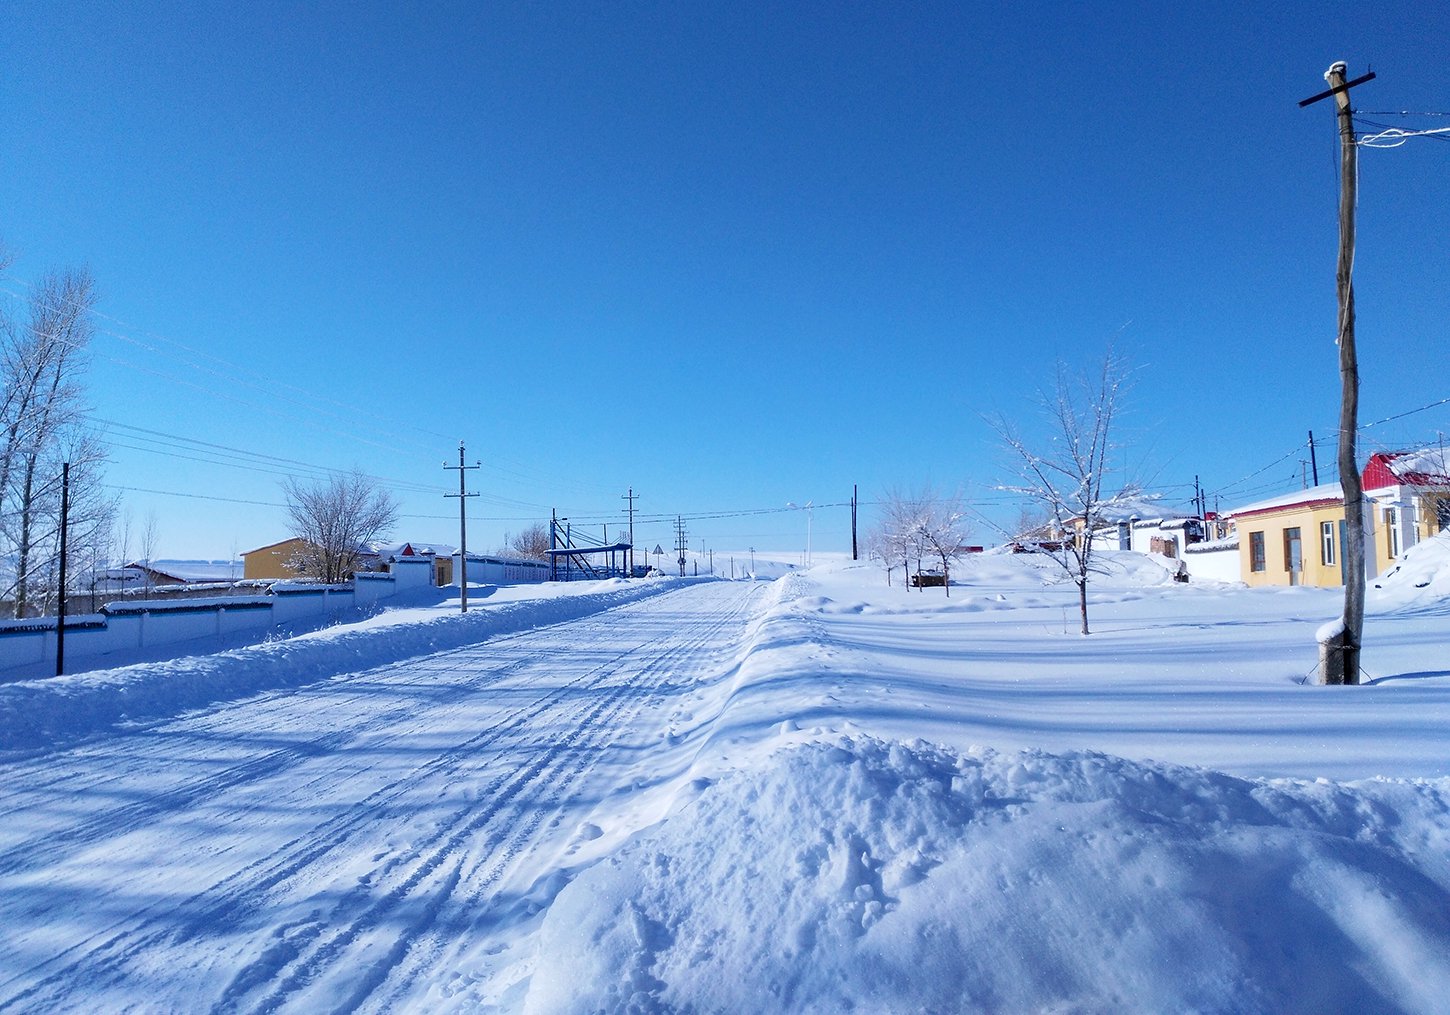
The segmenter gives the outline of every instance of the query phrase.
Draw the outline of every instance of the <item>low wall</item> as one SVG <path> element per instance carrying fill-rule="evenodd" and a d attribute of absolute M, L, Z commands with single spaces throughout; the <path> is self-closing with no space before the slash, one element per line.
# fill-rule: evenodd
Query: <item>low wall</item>
<path fill-rule="evenodd" d="M 99 658 L 113 653 L 145 650 L 204 639 L 233 644 L 262 639 L 267 631 L 281 626 L 325 623 L 360 607 L 366 608 L 400 593 L 432 587 L 432 564 L 426 559 L 395 562 L 392 573 L 361 573 L 350 584 L 322 586 L 275 582 L 266 594 L 189 600 L 160 600 L 108 604 L 100 613 L 66 618 L 65 628 L 66 672 L 96 668 Z M 53 675 L 56 652 L 56 618 L 0 622 L 0 680 Z"/>
<path fill-rule="evenodd" d="M 1237 541 L 1228 542 L 1220 541 L 1218 545 L 1210 545 L 1202 549 L 1200 544 L 1188 547 L 1182 558 L 1192 579 L 1232 582 L 1242 581 L 1239 549 Z"/>

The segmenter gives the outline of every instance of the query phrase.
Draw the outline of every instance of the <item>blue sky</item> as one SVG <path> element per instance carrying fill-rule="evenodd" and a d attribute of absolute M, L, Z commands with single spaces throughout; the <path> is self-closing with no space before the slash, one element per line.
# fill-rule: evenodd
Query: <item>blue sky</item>
<path fill-rule="evenodd" d="M 1450 12 L 1427 4 L 522 4 L 124 5 L 11 3 L 1 44 L 0 236 L 18 258 L 0 293 L 13 306 L 46 270 L 88 264 L 101 292 L 89 396 L 114 445 L 109 477 L 137 519 L 156 513 L 159 556 L 223 556 L 286 536 L 277 472 L 358 467 L 386 479 L 403 502 L 402 539 L 455 540 L 454 462 L 460 438 L 485 468 L 470 474 L 470 545 L 489 546 L 555 508 L 591 531 L 620 518 L 629 486 L 644 516 L 687 515 L 692 547 L 802 550 L 806 519 L 786 503 L 836 504 L 925 483 L 963 491 L 987 517 L 1010 521 L 1017 510 L 993 489 L 1008 473 L 984 414 L 1027 421 L 1056 360 L 1088 367 L 1112 341 L 1137 367 L 1124 430 L 1127 469 L 1185 505 L 1196 474 L 1223 509 L 1298 486 L 1308 430 L 1320 437 L 1321 479 L 1331 471 L 1339 385 L 1334 353 L 1337 139 L 1330 104 L 1298 109 L 1334 59 L 1380 75 L 1354 95 L 1359 110 L 1450 112 L 1444 69 Z M 1450 146 L 1426 137 L 1392 150 L 1362 152 L 1357 283 L 1364 422 L 1411 413 L 1363 432 L 1364 451 L 1432 441 L 1450 430 L 1450 396 Z M 837 506 L 814 512 L 813 549 L 849 549 L 849 511 Z M 1396 126 L 1438 127 L 1450 118 L 1371 117 Z M 669 544 L 667 524 L 641 524 L 639 542 Z"/>

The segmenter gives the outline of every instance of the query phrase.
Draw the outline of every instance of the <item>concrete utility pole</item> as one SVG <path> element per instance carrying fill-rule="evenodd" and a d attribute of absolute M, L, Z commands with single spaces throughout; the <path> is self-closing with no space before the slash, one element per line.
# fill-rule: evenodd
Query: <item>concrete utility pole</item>
<path fill-rule="evenodd" d="M 64 632 L 67 609 L 68 531 L 69 497 L 69 462 L 63 462 L 61 512 L 60 519 L 59 576 L 56 654 L 56 677 L 64 674 Z"/>
<path fill-rule="evenodd" d="M 1339 628 L 1320 643 L 1320 681 L 1325 684 L 1358 684 L 1366 580 L 1363 488 L 1357 463 L 1357 415 L 1359 386 L 1352 273 L 1355 249 L 1355 211 L 1357 200 L 1357 149 L 1348 90 L 1375 77 L 1373 71 L 1352 81 L 1346 81 L 1347 65 L 1342 61 L 1334 63 L 1324 75 L 1330 89 L 1300 102 L 1301 107 L 1331 96 L 1335 99 L 1341 151 L 1340 172 L 1339 243 L 1337 266 L 1338 323 L 1337 338 L 1342 391 L 1338 463 L 1345 508 L 1345 535 L 1343 553 L 1345 576 L 1345 605 Z"/>
<path fill-rule="evenodd" d="M 630 577 L 634 577 L 634 541 L 633 518 L 633 502 L 637 497 L 630 486 L 627 494 L 622 499 L 628 500 L 628 512 L 629 516 L 628 539 L 629 544 L 628 557 L 628 572 Z"/>
<path fill-rule="evenodd" d="M 479 496 L 476 492 L 472 493 L 466 492 L 465 483 L 465 471 L 481 468 L 481 462 L 477 462 L 472 466 L 465 465 L 465 444 L 460 440 L 459 451 L 459 463 L 456 467 L 443 463 L 444 469 L 456 469 L 459 473 L 459 494 L 444 494 L 446 498 L 457 497 L 460 501 L 460 541 L 459 554 L 461 605 L 461 612 L 467 613 L 468 598 L 466 527 L 466 498 Z"/>

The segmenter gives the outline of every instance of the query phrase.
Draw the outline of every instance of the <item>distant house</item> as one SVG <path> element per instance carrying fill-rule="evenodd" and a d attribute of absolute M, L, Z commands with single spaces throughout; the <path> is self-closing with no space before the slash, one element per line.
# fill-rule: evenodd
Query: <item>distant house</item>
<path fill-rule="evenodd" d="M 396 560 L 431 559 L 434 585 L 440 587 L 452 584 L 454 546 L 437 543 L 426 544 L 410 542 L 396 543 L 372 543 L 360 557 L 360 570 L 379 571 L 388 571 Z"/>
<path fill-rule="evenodd" d="M 1341 485 L 1333 482 L 1241 506 L 1230 513 L 1237 527 L 1241 579 L 1250 586 L 1303 585 L 1330 587 L 1343 585 L 1344 503 Z M 1371 562 L 1373 554 L 1366 552 L 1366 578 L 1378 571 Z"/>
<path fill-rule="evenodd" d="M 248 579 L 285 579 L 298 577 L 298 569 L 292 564 L 306 552 L 309 544 L 298 536 L 290 538 L 242 553 L 244 568 L 243 576 Z"/>
<path fill-rule="evenodd" d="M 407 542 L 393 543 L 374 542 L 359 548 L 356 572 L 388 572 L 395 560 L 432 559 L 434 583 L 441 586 L 450 584 L 452 579 L 452 547 L 441 544 L 423 544 Z M 245 578 L 282 579 L 296 578 L 300 572 L 294 564 L 306 554 L 309 544 L 297 536 L 242 553 Z"/>
<path fill-rule="evenodd" d="M 157 560 L 149 562 L 137 561 L 99 571 L 95 574 L 95 591 L 99 594 L 110 594 L 160 586 L 191 585 L 234 581 L 242 576 L 241 566 L 235 561 L 169 560 Z"/>
<path fill-rule="evenodd" d="M 1206 537 L 1202 520 L 1192 512 L 1165 507 L 1158 496 L 1146 495 L 1133 498 L 1119 497 L 1099 514 L 1099 525 L 1094 531 L 1094 542 L 1098 547 L 1158 554 L 1172 558 L 1180 558 L 1187 546 L 1200 542 Z M 1082 519 L 1072 519 L 1072 525 L 1081 533 Z"/>
<path fill-rule="evenodd" d="M 1366 497 L 1374 503 L 1377 527 L 1383 530 L 1384 538 L 1376 543 L 1375 571 L 1384 570 L 1402 553 L 1421 540 L 1450 529 L 1450 456 L 1444 448 L 1429 448 L 1416 451 L 1378 452 L 1371 456 L 1364 470 L 1362 480 Z"/>
<path fill-rule="evenodd" d="M 1307 585 L 1327 587 L 1343 585 L 1344 508 L 1342 487 L 1334 482 L 1244 506 L 1230 512 L 1238 531 L 1242 580 L 1251 585 Z M 1365 580 L 1383 571 L 1418 541 L 1450 529 L 1450 470 L 1445 449 L 1435 448 L 1414 451 L 1373 453 L 1361 474 L 1365 497 Z"/>

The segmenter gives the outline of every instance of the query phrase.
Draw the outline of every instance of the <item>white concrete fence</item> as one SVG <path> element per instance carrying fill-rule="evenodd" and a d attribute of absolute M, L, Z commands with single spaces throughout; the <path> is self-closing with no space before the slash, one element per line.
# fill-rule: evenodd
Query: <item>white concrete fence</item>
<path fill-rule="evenodd" d="M 264 594 L 217 598 L 157 600 L 108 604 L 98 613 L 66 618 L 65 653 L 67 671 L 91 669 L 98 665 L 97 657 L 207 639 L 230 645 L 262 640 L 271 629 L 286 626 L 320 625 L 399 594 L 434 586 L 431 558 L 397 559 L 390 573 L 358 573 L 350 583 L 337 585 L 308 585 L 277 582 Z M 52 674 L 56 652 L 56 617 L 0 622 L 0 676 L 7 671 L 23 671 L 9 679 Z"/>

